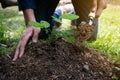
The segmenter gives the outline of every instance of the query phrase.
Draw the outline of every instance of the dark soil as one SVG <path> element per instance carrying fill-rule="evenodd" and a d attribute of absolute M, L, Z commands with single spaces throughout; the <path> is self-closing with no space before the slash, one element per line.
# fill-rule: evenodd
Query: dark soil
<path fill-rule="evenodd" d="M 118 76 L 120 80 L 120 71 L 119 71 L 115 69 L 116 65 L 109 60 L 109 59 L 92 49 L 84 47 L 85 46 L 78 47 L 72 44 L 67 42 L 62 39 L 57 39 L 46 43 L 41 44 L 39 43 L 33 44 L 33 43 L 29 45 L 28 46 L 24 55 L 21 59 L 19 59 L 15 62 L 13 62 L 7 57 L 3 55 L 4 56 L 0 57 L 0 80 L 112 80 L 111 76 L 112 77 L 114 75 Z M 118 67 L 120 67 L 119 65 Z"/>

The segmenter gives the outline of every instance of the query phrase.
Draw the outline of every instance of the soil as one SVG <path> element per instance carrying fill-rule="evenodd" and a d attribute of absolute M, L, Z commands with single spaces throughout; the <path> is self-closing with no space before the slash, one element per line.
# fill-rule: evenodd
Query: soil
<path fill-rule="evenodd" d="M 82 42 L 89 39 L 92 35 L 93 34 L 95 29 L 95 25 L 93 24 L 94 25 L 89 25 L 89 24 L 83 21 L 83 22 L 80 23 L 77 28 L 75 37 L 78 42 Z"/>
<path fill-rule="evenodd" d="M 99 53 L 93 49 L 82 46 L 79 47 L 67 42 L 64 40 L 60 38 L 58 39 L 57 39 L 47 42 L 40 44 L 42 43 L 32 43 L 27 46 L 24 56 L 16 61 L 17 62 L 12 62 L 11 59 L 4 55 L 0 57 L 0 80 L 113 80 L 111 77 L 114 75 L 118 76 L 119 80 L 120 78 L 120 71 L 116 70 L 115 67 L 120 67 L 119 65 L 115 65 L 112 61 L 105 56 Z"/>

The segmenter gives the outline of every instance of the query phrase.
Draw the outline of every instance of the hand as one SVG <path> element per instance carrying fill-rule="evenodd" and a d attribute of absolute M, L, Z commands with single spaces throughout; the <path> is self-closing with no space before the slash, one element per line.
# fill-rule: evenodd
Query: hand
<path fill-rule="evenodd" d="M 107 4 L 106 0 L 93 0 L 93 2 L 91 10 L 92 13 L 95 13 L 95 17 L 97 18 L 100 17 L 101 14 L 104 8 L 105 10 L 106 6 L 106 2 Z"/>
<path fill-rule="evenodd" d="M 40 32 L 40 28 L 36 28 L 31 26 L 27 26 L 27 28 L 20 40 L 15 52 L 13 60 L 14 61 L 18 60 L 17 59 L 22 57 L 24 53 L 25 47 L 30 38 L 32 37 L 32 41 L 35 42 L 39 41 L 38 40 L 38 36 Z"/>

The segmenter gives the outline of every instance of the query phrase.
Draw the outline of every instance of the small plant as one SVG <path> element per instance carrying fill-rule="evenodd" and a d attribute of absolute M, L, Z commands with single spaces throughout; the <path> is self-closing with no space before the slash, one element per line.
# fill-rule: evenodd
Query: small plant
<path fill-rule="evenodd" d="M 79 18 L 79 16 L 74 14 L 66 13 L 63 15 L 59 17 L 61 18 L 71 20 L 75 20 Z"/>
<path fill-rule="evenodd" d="M 64 14 L 58 18 L 57 18 L 53 16 L 51 17 L 57 22 L 62 23 L 61 19 L 62 19 L 75 20 L 79 18 L 79 16 L 74 14 L 66 13 Z"/>
<path fill-rule="evenodd" d="M 46 35 L 49 31 L 49 29 L 48 29 L 50 25 L 47 21 L 40 20 L 42 21 L 38 22 L 32 22 L 34 21 L 29 22 L 30 25 L 35 27 L 42 28 L 40 29 L 44 28 L 46 32 Z"/>
<path fill-rule="evenodd" d="M 39 22 L 31 22 L 33 21 L 29 22 L 30 25 L 35 27 L 42 28 L 47 28 L 51 25 L 46 21 L 41 20 L 39 24 Z"/>
<path fill-rule="evenodd" d="M 64 14 L 58 18 L 57 18 L 53 16 L 51 17 L 57 22 L 62 23 L 61 19 L 63 19 L 74 20 L 79 18 L 79 16 L 74 14 L 66 13 Z M 41 20 L 40 22 L 32 22 L 34 21 L 29 22 L 30 25 L 35 27 L 42 28 L 47 28 L 51 25 L 46 21 Z"/>
<path fill-rule="evenodd" d="M 58 18 L 57 18 L 53 16 L 51 17 L 57 22 L 62 23 L 61 19 L 63 19 L 74 20 L 79 18 L 79 16 L 74 14 L 66 13 L 64 14 Z M 46 29 L 46 33 L 48 33 L 48 29 L 50 25 L 51 24 L 46 21 L 41 20 L 40 22 L 32 22 L 34 21 L 29 22 L 30 25 L 36 27 L 41 28 L 45 28 Z"/>

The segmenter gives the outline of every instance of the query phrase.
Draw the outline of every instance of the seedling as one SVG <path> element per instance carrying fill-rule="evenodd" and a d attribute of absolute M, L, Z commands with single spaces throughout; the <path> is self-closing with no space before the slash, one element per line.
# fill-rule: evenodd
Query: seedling
<path fill-rule="evenodd" d="M 34 21 L 29 22 L 30 25 L 35 27 L 42 28 L 47 28 L 51 25 L 46 21 L 41 20 L 40 22 L 32 22 Z"/>
<path fill-rule="evenodd" d="M 61 19 L 63 19 L 74 20 L 79 18 L 79 16 L 74 14 L 64 13 L 66 14 L 64 14 L 58 18 L 55 18 L 53 15 L 52 18 L 57 22 L 62 23 Z M 42 28 L 47 28 L 51 25 L 46 21 L 41 20 L 40 22 L 32 22 L 34 21 L 29 22 L 30 25 L 35 27 Z"/>
<path fill-rule="evenodd" d="M 59 17 L 61 18 L 71 20 L 75 20 L 79 18 L 79 16 L 74 14 L 66 13 L 63 15 Z"/>
<path fill-rule="evenodd" d="M 52 18 L 57 22 L 62 23 L 61 19 L 63 19 L 74 20 L 79 18 L 79 16 L 74 14 L 64 13 L 66 14 L 64 14 L 58 18 L 55 18 L 53 15 Z M 46 21 L 41 20 L 40 22 L 32 22 L 34 21 L 29 22 L 30 25 L 36 27 L 41 28 L 45 28 L 46 29 L 46 33 L 48 33 L 48 29 L 46 28 L 49 28 L 50 25 L 51 24 Z"/>
<path fill-rule="evenodd" d="M 62 23 L 61 19 L 62 19 L 75 20 L 79 18 L 79 16 L 74 14 L 66 13 L 64 14 L 58 18 L 55 18 L 53 15 L 52 18 L 57 22 Z"/>
<path fill-rule="evenodd" d="M 47 28 L 51 25 L 46 21 L 41 20 L 40 22 L 31 22 L 33 21 L 29 22 L 30 25 L 38 28 L 42 28 L 40 29 L 44 28 L 46 32 L 46 35 L 48 33 L 48 29 Z"/>
<path fill-rule="evenodd" d="M 54 21 L 61 23 L 62 23 L 61 19 L 59 18 L 57 18 L 53 16 L 51 17 L 55 20 Z"/>

